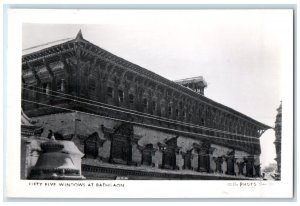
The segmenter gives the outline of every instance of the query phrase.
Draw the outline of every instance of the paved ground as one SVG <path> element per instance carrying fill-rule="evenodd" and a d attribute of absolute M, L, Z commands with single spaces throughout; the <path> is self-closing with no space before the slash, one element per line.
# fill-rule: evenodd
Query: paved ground
<path fill-rule="evenodd" d="M 265 174 L 264 180 L 268 180 L 271 181 L 269 180 L 274 181 L 275 180 L 274 175 L 274 173 L 265 173 Z"/>

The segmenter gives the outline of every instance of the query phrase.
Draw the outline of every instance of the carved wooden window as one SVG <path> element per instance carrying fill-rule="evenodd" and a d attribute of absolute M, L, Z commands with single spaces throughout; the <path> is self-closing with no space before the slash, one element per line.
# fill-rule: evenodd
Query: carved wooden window
<path fill-rule="evenodd" d="M 179 105 L 180 110 L 184 109 L 183 108 L 183 104 L 184 103 L 180 102 Z"/>
<path fill-rule="evenodd" d="M 132 158 L 132 142 L 133 130 L 133 126 L 129 124 L 123 124 L 116 128 L 115 130 L 111 137 L 111 147 L 110 162 L 114 163 L 125 164 L 131 164 Z"/>
<path fill-rule="evenodd" d="M 48 95 L 49 93 L 50 95 L 51 87 L 51 83 L 49 82 L 47 83 L 43 83 L 42 86 L 42 91 L 43 93 Z"/>
<path fill-rule="evenodd" d="M 156 101 L 154 99 L 152 102 L 152 110 L 155 111 L 156 109 Z"/>
<path fill-rule="evenodd" d="M 112 143 L 112 152 L 113 162 L 123 164 L 127 164 L 129 160 L 130 162 L 131 156 L 131 150 L 132 150 L 130 142 L 125 138 L 114 138 L 113 142 Z"/>
<path fill-rule="evenodd" d="M 173 170 L 177 168 L 176 163 L 176 153 L 177 153 L 179 148 L 177 146 L 177 136 L 176 138 L 172 138 L 168 140 L 164 146 L 161 146 L 162 154 L 163 152 L 162 159 L 162 168 L 170 169 L 174 169 Z"/>
<path fill-rule="evenodd" d="M 134 103 L 134 95 L 133 94 L 129 94 L 129 103 L 132 103 L 130 104 Z"/>
<path fill-rule="evenodd" d="M 161 102 L 160 107 L 161 114 L 164 115 L 165 113 L 165 106 L 164 102 Z"/>
<path fill-rule="evenodd" d="M 168 106 L 168 115 L 171 116 L 172 114 L 172 110 L 171 106 Z"/>
<path fill-rule="evenodd" d="M 201 125 L 203 126 L 205 123 L 204 119 L 202 118 L 201 117 L 200 124 Z"/>
<path fill-rule="evenodd" d="M 107 96 L 112 98 L 113 96 L 113 88 L 111 87 L 107 87 Z"/>
<path fill-rule="evenodd" d="M 148 105 L 148 101 L 147 98 L 144 98 L 143 101 L 143 105 L 144 109 L 147 109 Z"/>
<path fill-rule="evenodd" d="M 191 121 L 192 117 L 191 113 L 188 113 L 188 117 L 187 121 Z"/>
<path fill-rule="evenodd" d="M 143 149 L 142 154 L 142 163 L 143 165 L 152 166 L 152 161 L 153 145 L 151 144 L 149 144 Z"/>
<path fill-rule="evenodd" d="M 89 90 L 94 91 L 96 87 L 96 84 L 94 79 L 90 79 L 89 84 Z"/>
<path fill-rule="evenodd" d="M 48 85 L 48 83 L 43 83 L 42 88 L 42 92 L 45 93 L 46 93 Z"/>
<path fill-rule="evenodd" d="M 57 91 L 61 91 L 62 81 L 63 80 L 58 80 L 56 83 L 56 89 Z"/>
<path fill-rule="evenodd" d="M 122 90 L 118 90 L 118 95 L 119 101 L 121 104 L 124 100 L 124 94 Z"/>
<path fill-rule="evenodd" d="M 177 108 L 175 111 L 175 117 L 178 118 L 179 114 L 179 112 Z"/>
<path fill-rule="evenodd" d="M 61 79 L 57 81 L 56 86 L 56 90 L 59 91 L 64 92 L 65 90 L 65 80 L 63 79 Z"/>
<path fill-rule="evenodd" d="M 144 150 L 142 154 L 142 164 L 144 165 L 151 166 L 152 164 L 152 156 L 151 151 L 147 150 Z"/>
<path fill-rule="evenodd" d="M 163 158 L 162 160 L 163 168 L 171 169 L 175 169 L 176 167 L 176 156 L 175 149 L 173 148 L 167 147 L 163 152 Z"/>

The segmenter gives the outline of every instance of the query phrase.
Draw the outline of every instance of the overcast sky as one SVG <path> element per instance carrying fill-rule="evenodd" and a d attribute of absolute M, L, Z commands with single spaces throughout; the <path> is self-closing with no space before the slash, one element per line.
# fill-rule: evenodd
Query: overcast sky
<path fill-rule="evenodd" d="M 80 28 L 85 39 L 114 54 L 132 62 L 171 80 L 174 80 L 202 75 L 209 84 L 205 92 L 205 96 L 234 109 L 257 120 L 270 126 L 274 126 L 277 109 L 282 99 L 281 88 L 281 73 L 284 69 L 285 55 L 291 53 L 292 26 L 291 15 L 281 10 L 268 11 L 264 10 L 233 10 L 229 11 L 219 10 L 192 10 L 188 11 L 156 11 L 130 12 L 123 15 L 118 12 L 119 20 L 111 23 L 102 19 L 98 24 L 23 24 L 23 49 L 66 38 L 74 38 Z M 270 129 L 261 137 L 262 154 L 261 158 L 262 166 L 268 165 L 270 162 L 274 162 L 275 154 L 275 148 L 273 143 L 275 138 L 274 131 Z M 113 17 L 115 13 L 104 15 L 108 19 Z M 101 13 L 99 18 L 104 16 Z"/>

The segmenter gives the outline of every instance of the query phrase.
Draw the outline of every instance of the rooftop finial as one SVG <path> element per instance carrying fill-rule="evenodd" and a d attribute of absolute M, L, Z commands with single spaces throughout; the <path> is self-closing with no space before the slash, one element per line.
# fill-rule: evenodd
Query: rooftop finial
<path fill-rule="evenodd" d="M 82 33 L 81 28 L 77 34 L 76 39 L 83 39 Z"/>

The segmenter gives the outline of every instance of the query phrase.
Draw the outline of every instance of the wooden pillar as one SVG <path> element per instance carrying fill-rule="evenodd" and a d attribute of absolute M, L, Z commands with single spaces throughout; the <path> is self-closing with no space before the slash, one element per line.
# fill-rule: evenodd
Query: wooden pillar
<path fill-rule="evenodd" d="M 124 80 L 124 92 L 123 90 L 124 94 L 124 103 L 126 108 L 130 108 L 129 97 L 130 84 L 131 83 L 126 80 Z"/>
<path fill-rule="evenodd" d="M 40 88 L 42 85 L 41 81 L 38 75 L 37 74 L 36 70 L 35 70 L 34 66 L 33 66 L 29 63 L 27 63 L 27 65 L 32 72 L 34 77 L 36 81 L 36 88 L 32 89 L 38 92 L 30 91 L 33 93 L 32 97 L 33 95 L 33 99 L 31 99 L 31 100 L 39 102 L 40 100 L 41 93 L 40 95 L 39 91 L 40 93 Z M 34 107 L 37 107 L 35 108 L 39 107 L 39 104 L 35 104 Z"/>
<path fill-rule="evenodd" d="M 120 81 L 119 80 L 116 76 L 113 76 L 113 99 L 114 105 L 119 106 L 119 101 L 118 97 L 119 93 L 118 94 L 119 85 Z"/>
<path fill-rule="evenodd" d="M 71 71 L 68 64 L 66 60 L 63 56 L 64 55 L 60 55 L 60 62 L 61 62 L 63 66 L 64 74 L 63 82 L 60 83 L 62 84 L 60 90 L 63 92 L 69 93 L 70 89 L 70 75 Z M 63 91 L 62 89 L 63 86 Z"/>
<path fill-rule="evenodd" d="M 73 86 L 74 84 L 74 89 L 73 94 L 77 96 L 80 96 L 80 92 L 81 84 L 80 80 L 81 80 L 80 72 L 81 70 L 80 66 L 81 58 L 81 52 L 79 48 L 77 48 L 76 51 L 76 62 L 75 77 L 74 82 Z"/>

